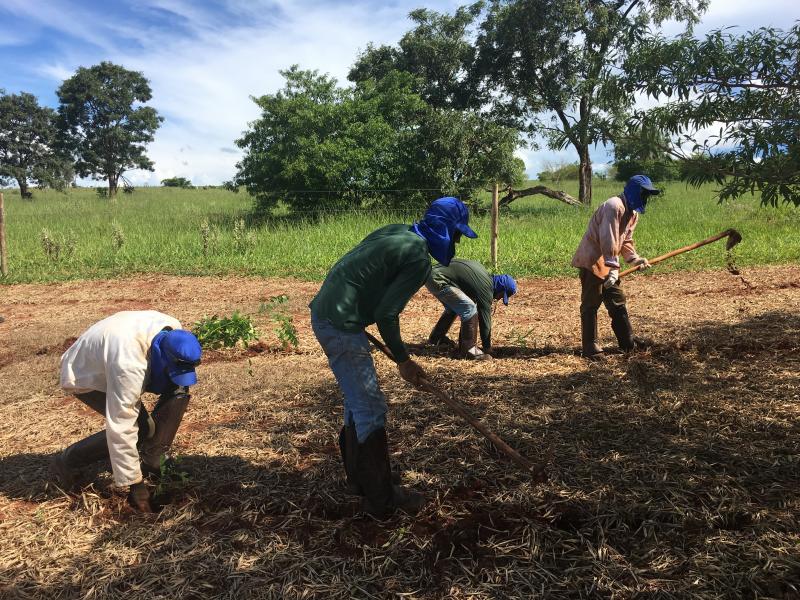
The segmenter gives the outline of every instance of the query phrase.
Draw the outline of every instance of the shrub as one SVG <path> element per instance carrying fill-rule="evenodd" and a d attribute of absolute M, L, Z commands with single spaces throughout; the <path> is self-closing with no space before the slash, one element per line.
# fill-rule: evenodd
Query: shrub
<path fill-rule="evenodd" d="M 229 317 L 220 317 L 216 315 L 202 319 L 194 325 L 193 332 L 198 339 L 202 347 L 215 349 L 223 347 L 233 347 L 240 343 L 244 346 L 252 340 L 257 339 L 258 335 L 250 317 L 243 315 L 236 311 Z"/>

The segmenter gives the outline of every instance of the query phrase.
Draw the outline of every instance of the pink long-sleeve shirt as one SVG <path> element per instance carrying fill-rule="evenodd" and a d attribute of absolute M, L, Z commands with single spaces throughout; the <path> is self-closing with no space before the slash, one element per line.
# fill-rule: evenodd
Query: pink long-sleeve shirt
<path fill-rule="evenodd" d="M 612 197 L 599 206 L 591 217 L 586 231 L 574 255 L 571 263 L 573 267 L 590 269 L 598 276 L 605 277 L 610 269 L 619 269 L 620 265 L 618 258 L 620 253 L 628 264 L 639 258 L 633 242 L 633 233 L 638 221 L 638 214 L 634 211 L 626 211 L 625 202 L 619 197 Z"/>

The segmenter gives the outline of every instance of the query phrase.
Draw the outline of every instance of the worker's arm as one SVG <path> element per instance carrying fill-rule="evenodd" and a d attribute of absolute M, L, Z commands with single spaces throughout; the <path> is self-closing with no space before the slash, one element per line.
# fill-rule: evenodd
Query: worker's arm
<path fill-rule="evenodd" d="M 426 259 L 405 264 L 398 272 L 396 276 L 384 291 L 382 298 L 375 310 L 374 316 L 376 324 L 381 336 L 399 364 L 409 359 L 409 355 L 400 335 L 399 316 L 409 300 L 425 282 L 431 271 L 430 261 Z"/>
<path fill-rule="evenodd" d="M 598 210 L 598 240 L 605 265 L 613 269 L 619 269 L 619 264 L 617 253 L 619 246 L 619 223 L 621 215 L 613 203 L 607 201 Z"/>
<path fill-rule="evenodd" d="M 119 357 L 112 352 L 106 359 L 106 419 L 107 441 L 115 485 L 125 486 L 141 482 L 142 478 L 137 447 L 138 435 L 137 419 L 141 403 L 140 399 L 146 372 L 146 363 L 142 365 L 132 361 L 116 362 Z"/>

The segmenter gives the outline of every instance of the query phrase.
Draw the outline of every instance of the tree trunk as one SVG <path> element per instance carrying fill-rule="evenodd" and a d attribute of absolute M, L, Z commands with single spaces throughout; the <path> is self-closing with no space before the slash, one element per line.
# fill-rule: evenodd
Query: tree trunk
<path fill-rule="evenodd" d="M 578 149 L 579 155 L 579 171 L 578 175 L 579 183 L 579 200 L 582 204 L 587 206 L 591 205 L 592 199 L 592 167 L 590 158 L 588 145 L 582 146 Z"/>
<path fill-rule="evenodd" d="M 33 197 L 33 195 L 30 191 L 26 180 L 24 178 L 20 179 L 16 179 L 20 189 L 20 194 L 21 198 L 25 199 L 29 199 Z"/>
<path fill-rule="evenodd" d="M 108 192 L 108 198 L 114 198 L 117 193 L 118 183 L 118 179 L 116 175 L 108 176 L 108 183 L 109 187 Z"/>

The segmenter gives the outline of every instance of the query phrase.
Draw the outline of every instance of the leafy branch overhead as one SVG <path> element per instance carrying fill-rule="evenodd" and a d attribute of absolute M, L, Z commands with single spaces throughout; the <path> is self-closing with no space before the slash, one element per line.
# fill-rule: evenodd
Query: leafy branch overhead
<path fill-rule="evenodd" d="M 682 176 L 695 186 L 711 181 L 720 185 L 719 196 L 722 200 L 760 191 L 762 203 L 775 206 L 780 201 L 800 205 L 800 43 L 800 24 L 786 31 L 766 27 L 737 37 L 728 30 L 717 30 L 701 40 L 686 35 L 670 40 L 659 37 L 644 40 L 625 66 L 635 80 L 646 82 L 643 89 L 650 96 L 666 102 L 651 110 L 639 112 L 632 123 L 646 132 L 666 132 L 673 137 L 672 154 L 683 161 Z"/>

